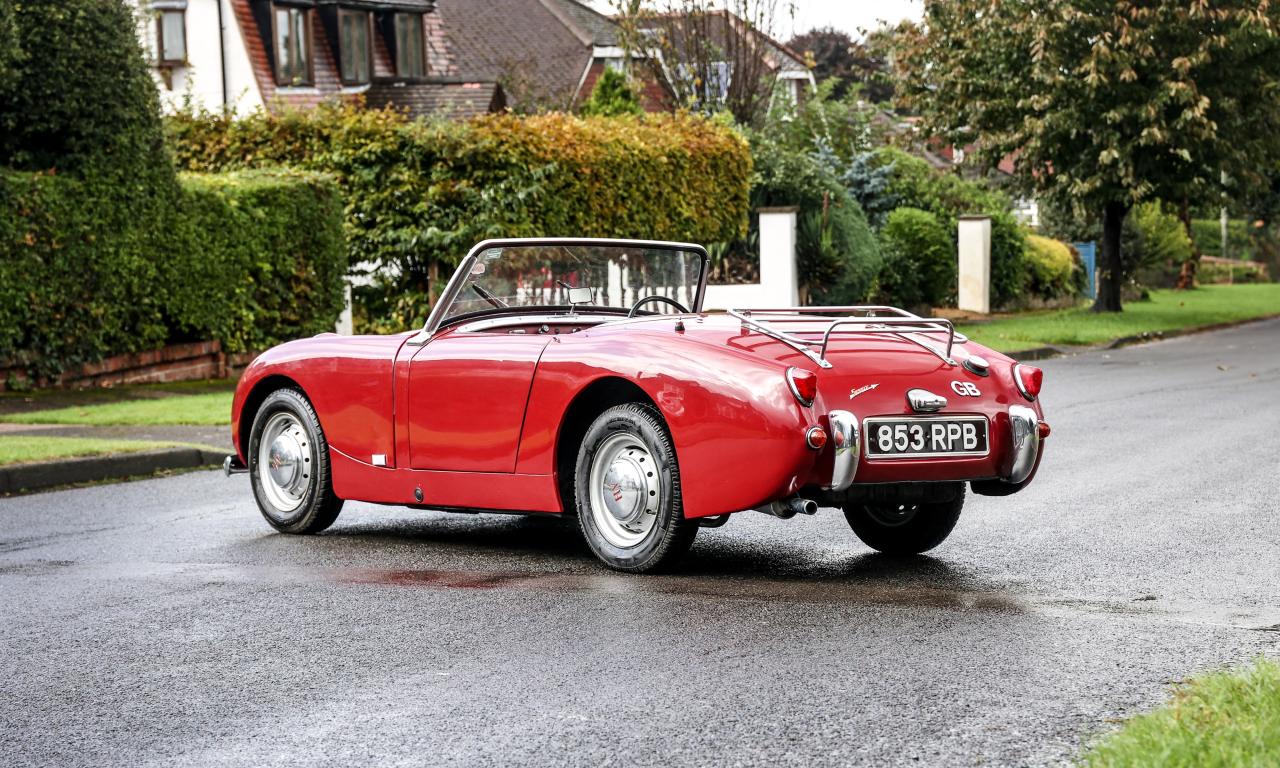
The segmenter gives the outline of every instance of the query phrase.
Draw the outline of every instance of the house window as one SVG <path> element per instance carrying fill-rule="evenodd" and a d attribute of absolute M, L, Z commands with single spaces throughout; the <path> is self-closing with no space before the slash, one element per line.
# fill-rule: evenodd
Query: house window
<path fill-rule="evenodd" d="M 371 65 L 370 24 L 370 14 L 366 11 L 360 11 L 341 9 L 339 13 L 339 41 L 342 82 L 349 84 L 361 84 L 370 82 Z"/>
<path fill-rule="evenodd" d="M 312 84 L 312 46 L 310 22 L 310 10 L 286 6 L 274 6 L 275 63 L 277 83 L 282 86 L 307 85 Z"/>
<path fill-rule="evenodd" d="M 185 64 L 187 59 L 184 10 L 159 10 L 157 14 L 157 49 L 159 53 L 159 63 L 163 65 L 180 65 Z"/>
<path fill-rule="evenodd" d="M 395 18 L 396 66 L 398 75 L 402 77 L 423 77 L 426 73 L 425 50 L 425 41 L 422 15 L 415 13 L 396 13 Z"/>

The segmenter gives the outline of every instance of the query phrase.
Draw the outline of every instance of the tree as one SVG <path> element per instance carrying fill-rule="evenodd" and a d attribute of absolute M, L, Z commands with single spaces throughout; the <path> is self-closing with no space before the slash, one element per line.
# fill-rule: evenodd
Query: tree
<path fill-rule="evenodd" d="M 777 77 L 771 62 L 777 57 L 776 45 L 770 40 L 778 10 L 778 0 L 657 0 L 649 7 L 636 0 L 611 0 L 619 28 L 619 42 L 626 53 L 626 60 L 648 68 L 654 77 L 668 84 L 678 106 L 709 112 L 728 110 L 741 125 L 759 124 L 769 108 Z"/>
<path fill-rule="evenodd" d="M 629 114 L 636 115 L 644 113 L 635 91 L 624 73 L 612 68 L 606 68 L 595 83 L 590 97 L 581 107 L 581 114 L 585 116 L 604 116 L 609 117 Z"/>
<path fill-rule="evenodd" d="M 1135 0 L 926 0 L 923 25 L 899 29 L 896 50 L 899 89 L 906 105 L 919 110 L 930 132 L 958 146 L 973 145 L 980 162 L 990 165 L 1014 154 L 1019 182 L 1054 199 L 1095 211 L 1102 221 L 1102 253 L 1096 311 L 1121 311 L 1121 232 L 1132 206 L 1148 199 L 1205 200 L 1220 193 L 1239 194 L 1262 181 L 1256 170 L 1272 167 L 1280 154 L 1280 86 L 1280 52 L 1276 31 L 1280 8 L 1264 0 L 1217 0 L 1213 3 Z"/>
<path fill-rule="evenodd" d="M 874 43 L 879 37 L 870 34 L 865 41 L 857 41 L 845 32 L 829 27 L 815 29 L 792 38 L 787 44 L 788 48 L 805 57 L 811 65 L 816 79 L 821 82 L 833 78 L 838 82 L 833 93 L 833 98 L 842 99 L 856 84 L 861 86 L 861 96 L 870 102 L 881 103 L 889 101 L 894 93 L 885 59 L 875 48 Z"/>

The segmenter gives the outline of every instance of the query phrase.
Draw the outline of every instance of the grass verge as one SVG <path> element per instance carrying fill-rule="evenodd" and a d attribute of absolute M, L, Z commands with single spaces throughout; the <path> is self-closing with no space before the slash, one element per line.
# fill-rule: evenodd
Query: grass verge
<path fill-rule="evenodd" d="M 89 425 L 94 426 L 120 425 L 141 426 L 186 425 L 219 426 L 229 423 L 233 393 L 228 390 L 196 394 L 78 405 L 6 414 L 0 417 L 0 421 L 13 423 L 36 424 Z"/>
<path fill-rule="evenodd" d="M 93 456 L 107 454 L 128 453 L 172 447 L 173 443 L 145 441 L 73 437 L 16 435 L 10 434 L 0 437 L 0 466 L 65 458 Z"/>
<path fill-rule="evenodd" d="M 1118 731 L 1106 737 L 1085 755 L 1084 764 L 1090 768 L 1127 768 L 1141 766 L 1160 766 L 1164 768 L 1217 768 L 1276 765 L 1280 755 L 1280 663 L 1259 659 L 1250 667 L 1235 671 L 1213 673 L 1196 678 L 1179 687 L 1170 702 L 1153 712 L 1132 718 Z"/>
<path fill-rule="evenodd" d="M 974 325 L 961 325 L 958 329 L 976 342 L 1003 352 L 1013 352 L 1047 346 L 1093 345 L 1145 333 L 1190 329 L 1280 314 L 1280 284 L 1251 284 L 1247 285 L 1210 285 L 1191 291 L 1153 291 L 1149 301 L 1127 303 L 1122 313 L 1092 313 L 1087 307 L 1023 315 Z"/>

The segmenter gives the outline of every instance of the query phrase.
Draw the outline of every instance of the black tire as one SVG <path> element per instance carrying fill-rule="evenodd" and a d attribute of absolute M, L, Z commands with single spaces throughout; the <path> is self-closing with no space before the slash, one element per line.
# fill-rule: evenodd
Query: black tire
<path fill-rule="evenodd" d="M 248 468 L 255 499 L 266 521 L 278 531 L 293 534 L 316 534 L 331 526 L 341 511 L 344 502 L 333 493 L 328 445 L 314 408 L 301 392 L 286 388 L 274 391 L 264 400 L 253 421 L 248 452 Z M 276 482 L 270 462 L 271 445 L 262 446 L 269 429 L 272 435 L 284 438 L 283 449 L 278 455 L 289 458 L 273 471 L 289 474 L 289 485 Z"/>
<path fill-rule="evenodd" d="M 673 445 L 661 415 L 650 406 L 635 403 L 616 406 L 602 413 L 588 429 L 579 450 L 574 479 L 574 496 L 579 528 L 589 548 L 605 565 L 626 572 L 652 572 L 669 568 L 688 550 L 699 528 L 696 521 L 685 521 L 683 514 L 679 470 Z M 614 508 L 605 503 L 605 492 L 614 498 Z M 619 517 L 610 510 L 618 509 L 620 515 L 635 515 L 634 519 Z"/>
<path fill-rule="evenodd" d="M 963 507 L 965 495 L 963 484 L 959 484 L 954 498 L 949 501 L 907 504 L 881 503 L 857 503 L 844 506 L 845 516 L 854 533 L 868 546 L 886 554 L 897 555 L 918 554 L 935 548 L 947 538 L 956 525 Z"/>

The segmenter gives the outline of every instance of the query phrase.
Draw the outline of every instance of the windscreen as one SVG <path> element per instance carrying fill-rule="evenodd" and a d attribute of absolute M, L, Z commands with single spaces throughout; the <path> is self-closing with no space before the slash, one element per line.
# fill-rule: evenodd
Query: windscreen
<path fill-rule="evenodd" d="M 444 315 L 443 320 L 486 310 L 527 307 L 588 311 L 593 307 L 628 309 L 645 297 L 658 296 L 673 300 L 687 310 L 693 312 L 704 265 L 703 255 L 694 251 L 646 246 L 533 244 L 488 248 L 478 255 Z M 667 302 L 651 301 L 641 305 L 639 313 L 680 311 Z"/>

